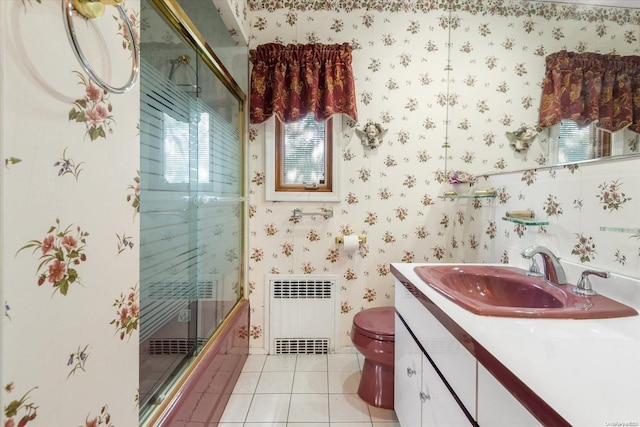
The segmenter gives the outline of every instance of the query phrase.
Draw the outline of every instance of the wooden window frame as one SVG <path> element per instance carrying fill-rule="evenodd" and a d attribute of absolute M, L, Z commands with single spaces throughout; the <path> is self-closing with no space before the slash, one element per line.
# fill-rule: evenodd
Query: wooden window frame
<path fill-rule="evenodd" d="M 333 192 L 333 186 L 333 119 L 331 117 L 324 122 L 324 141 L 325 177 L 324 181 L 316 185 L 310 184 L 305 184 L 293 185 L 284 183 L 284 176 L 285 136 L 286 124 L 277 119 L 275 121 L 275 192 Z"/>
<path fill-rule="evenodd" d="M 326 190 L 320 191 L 301 186 L 297 189 L 289 188 L 284 191 L 276 191 L 276 170 L 281 171 L 276 165 L 276 157 L 277 153 L 276 144 L 276 125 L 277 119 L 273 116 L 264 122 L 265 142 L 265 191 L 264 196 L 266 201 L 293 202 L 341 202 L 341 176 L 341 163 L 339 158 L 343 127 L 343 117 L 340 113 L 331 117 L 332 122 L 330 131 L 324 134 L 328 138 L 330 151 L 326 154 L 327 168 L 325 172 L 325 186 L 330 180 L 331 185 Z"/>
<path fill-rule="evenodd" d="M 594 158 L 607 157 L 612 155 L 612 133 L 608 131 L 603 130 L 599 128 L 596 128 L 596 140 L 594 144 L 592 144 L 594 149 Z"/>

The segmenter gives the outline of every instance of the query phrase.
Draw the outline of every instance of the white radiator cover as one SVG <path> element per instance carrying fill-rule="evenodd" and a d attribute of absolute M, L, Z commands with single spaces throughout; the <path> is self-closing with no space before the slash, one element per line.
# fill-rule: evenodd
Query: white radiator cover
<path fill-rule="evenodd" d="M 338 279 L 338 275 L 268 275 L 267 280 L 269 295 L 269 336 L 267 340 L 269 347 L 267 351 L 271 354 L 300 354 L 305 353 L 320 354 L 334 351 L 336 340 Z"/>

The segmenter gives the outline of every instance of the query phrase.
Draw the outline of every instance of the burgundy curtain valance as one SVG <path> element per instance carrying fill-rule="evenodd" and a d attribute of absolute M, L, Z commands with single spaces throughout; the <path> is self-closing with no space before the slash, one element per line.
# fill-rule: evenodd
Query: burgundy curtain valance
<path fill-rule="evenodd" d="M 315 44 L 282 45 L 274 42 L 258 46 L 249 53 L 252 64 L 250 96 L 250 122 L 254 124 L 262 123 L 274 114 L 283 122 L 288 123 L 296 121 L 312 112 L 317 121 L 322 121 L 334 114 L 343 113 L 357 121 L 357 112 L 354 79 L 352 69 L 352 48 L 348 43 L 331 45 Z"/>
<path fill-rule="evenodd" d="M 624 56 L 590 53 L 579 53 L 560 51 L 546 57 L 546 68 L 539 119 L 539 125 L 543 127 L 551 126 L 565 119 L 573 120 L 581 126 L 597 121 L 599 127 L 611 131 L 616 131 L 628 126 L 633 132 L 640 132 L 640 56 Z"/>

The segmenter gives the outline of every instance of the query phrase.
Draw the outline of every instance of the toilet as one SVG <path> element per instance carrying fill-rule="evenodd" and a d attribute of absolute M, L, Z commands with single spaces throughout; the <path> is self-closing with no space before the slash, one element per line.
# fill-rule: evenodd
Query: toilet
<path fill-rule="evenodd" d="M 364 401 L 374 406 L 393 410 L 394 404 L 394 325 L 395 307 L 377 307 L 363 310 L 354 316 L 351 332 L 351 340 L 355 347 L 365 358 L 358 390 L 358 394 Z"/>

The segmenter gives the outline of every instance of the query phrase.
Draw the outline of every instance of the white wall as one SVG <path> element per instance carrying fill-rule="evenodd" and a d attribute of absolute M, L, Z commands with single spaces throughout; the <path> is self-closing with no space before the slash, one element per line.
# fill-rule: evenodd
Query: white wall
<path fill-rule="evenodd" d="M 0 184 L 1 204 L 0 295 L 3 302 L 0 377 L 4 412 L 0 417 L 1 425 L 17 425 L 26 415 L 29 425 L 78 426 L 96 420 L 97 425 L 137 426 L 138 351 L 137 310 L 139 225 L 137 211 L 133 204 L 137 198 L 139 86 L 124 95 L 115 95 L 93 89 L 72 50 L 64 30 L 60 1 L 9 0 L 0 2 L 0 149 L 3 164 Z M 82 18 L 73 18 L 82 48 L 98 74 L 118 87 L 126 81 L 132 66 L 131 54 L 118 23 L 116 9 L 108 6 L 104 17 L 86 24 Z M 139 1 L 127 0 L 125 10 L 135 18 L 138 32 Z M 63 257 L 64 269 L 51 254 Z M 54 249 L 46 250 L 48 240 L 53 239 Z M 6 408 L 18 401 L 15 413 Z M 49 268 L 58 265 L 57 277 Z"/>

